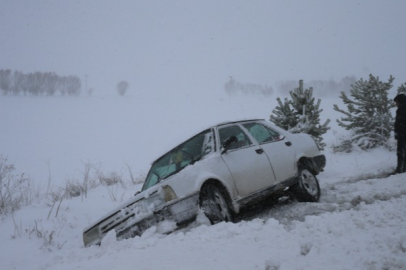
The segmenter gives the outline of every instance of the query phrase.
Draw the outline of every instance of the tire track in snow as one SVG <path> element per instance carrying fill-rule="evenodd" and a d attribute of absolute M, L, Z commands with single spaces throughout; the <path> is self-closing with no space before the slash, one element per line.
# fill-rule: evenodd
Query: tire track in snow
<path fill-rule="evenodd" d="M 406 195 L 406 175 L 388 176 L 389 172 L 380 172 L 376 174 L 364 174 L 329 184 L 322 185 L 320 202 L 314 203 L 300 203 L 286 197 L 281 199 L 278 204 L 269 207 L 261 205 L 247 209 L 237 217 L 237 221 L 244 220 L 252 220 L 256 218 L 266 219 L 273 218 L 279 221 L 283 224 L 287 225 L 294 221 L 304 221 L 306 216 L 317 215 L 328 213 L 354 210 L 358 210 L 364 204 L 372 204 L 378 202 L 389 201 Z"/>

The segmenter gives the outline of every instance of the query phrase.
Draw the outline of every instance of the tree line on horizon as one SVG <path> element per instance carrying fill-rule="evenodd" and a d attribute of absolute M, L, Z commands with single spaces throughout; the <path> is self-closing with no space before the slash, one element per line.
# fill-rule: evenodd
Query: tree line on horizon
<path fill-rule="evenodd" d="M 224 90 L 230 95 L 232 95 L 240 92 L 246 95 L 249 94 L 254 95 L 258 95 L 258 94 L 266 96 L 271 96 L 274 92 L 273 88 L 269 86 L 265 85 L 265 86 L 260 85 L 251 83 L 243 83 L 236 81 L 231 75 L 228 82 L 224 84 Z"/>
<path fill-rule="evenodd" d="M 343 92 L 341 91 L 348 92 L 351 90 L 351 85 L 355 83 L 358 79 L 354 76 L 346 76 L 337 81 L 333 79 L 325 80 L 312 80 L 308 82 L 303 85 L 304 88 L 312 88 L 314 93 L 321 97 L 325 97 L 334 96 L 338 93 Z M 296 87 L 297 83 L 297 80 L 286 80 L 284 81 L 280 81 L 276 82 L 276 87 L 278 94 L 284 95 L 288 95 L 292 89 Z"/>
<path fill-rule="evenodd" d="M 229 79 L 224 85 L 224 91 L 226 92 L 231 96 L 241 93 L 245 95 L 255 95 L 270 96 L 276 93 L 282 95 L 289 95 L 290 91 L 297 86 L 297 80 L 291 80 L 277 81 L 274 86 L 262 85 L 251 83 L 245 83 L 237 81 L 232 75 Z M 326 80 L 313 80 L 309 82 L 303 84 L 303 88 L 312 88 L 314 93 L 321 97 L 335 96 L 342 91 L 349 92 L 352 84 L 354 84 L 358 79 L 354 76 L 347 76 L 340 79 L 342 80 L 336 81 L 334 79 Z"/>
<path fill-rule="evenodd" d="M 78 77 L 73 75 L 67 76 L 60 76 L 53 72 L 35 72 L 26 74 L 20 71 L 12 71 L 8 69 L 0 69 L 0 89 L 4 95 L 18 95 L 22 94 L 25 96 L 27 95 L 40 96 L 44 95 L 48 96 L 52 96 L 56 94 L 74 96 L 81 94 L 81 81 Z"/>

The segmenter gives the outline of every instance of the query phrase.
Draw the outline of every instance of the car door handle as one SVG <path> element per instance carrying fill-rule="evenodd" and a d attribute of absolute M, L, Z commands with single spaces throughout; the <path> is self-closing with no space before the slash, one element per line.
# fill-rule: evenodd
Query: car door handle
<path fill-rule="evenodd" d="M 289 141 L 288 141 L 284 143 L 286 144 L 284 145 L 290 146 L 293 144 Z"/>
<path fill-rule="evenodd" d="M 255 150 L 257 154 L 261 154 L 265 151 L 262 149 L 259 149 Z"/>

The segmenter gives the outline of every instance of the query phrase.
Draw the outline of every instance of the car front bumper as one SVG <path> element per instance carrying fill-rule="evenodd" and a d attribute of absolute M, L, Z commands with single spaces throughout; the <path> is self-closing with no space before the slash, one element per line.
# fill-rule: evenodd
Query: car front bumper
<path fill-rule="evenodd" d="M 85 246 L 101 244 L 102 239 L 110 230 L 115 229 L 117 239 L 120 240 L 142 235 L 146 230 L 165 221 L 171 222 L 174 225 L 165 228 L 161 233 L 169 233 L 195 219 L 198 212 L 199 193 L 196 193 L 183 198 L 179 198 L 159 206 L 154 211 L 142 212 L 138 210 L 142 207 L 132 206 L 131 208 L 127 207 L 97 224 L 84 232 L 84 242 Z M 124 211 L 126 215 L 122 215 Z"/>
<path fill-rule="evenodd" d="M 161 233 L 169 233 L 187 223 L 191 221 L 197 216 L 198 210 L 198 193 L 191 196 L 184 198 L 179 199 L 166 205 L 146 216 L 141 220 L 136 221 L 138 222 L 131 222 L 131 220 L 128 220 L 127 224 L 120 229 L 116 231 L 116 235 L 118 240 L 120 240 L 142 235 L 142 233 L 153 226 L 157 226 L 160 222 L 167 221 L 173 222 L 175 226 L 164 229 Z"/>

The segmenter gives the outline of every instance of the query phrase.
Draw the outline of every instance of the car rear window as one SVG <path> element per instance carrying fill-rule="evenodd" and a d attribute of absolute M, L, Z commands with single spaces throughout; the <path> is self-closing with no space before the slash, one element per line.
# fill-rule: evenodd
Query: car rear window
<path fill-rule="evenodd" d="M 281 140 L 283 138 L 282 137 L 279 133 L 275 131 L 270 128 L 263 125 L 255 122 L 256 123 L 250 123 L 242 124 L 258 142 L 259 144 L 264 143 Z"/>

